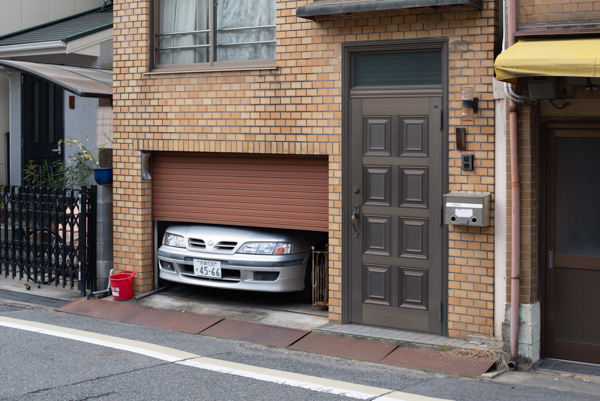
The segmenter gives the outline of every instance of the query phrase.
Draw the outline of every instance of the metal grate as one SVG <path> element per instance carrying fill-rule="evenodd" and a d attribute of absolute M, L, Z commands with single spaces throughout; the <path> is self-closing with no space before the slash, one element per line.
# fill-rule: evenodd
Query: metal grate
<path fill-rule="evenodd" d="M 144 326 L 178 331 L 193 334 L 198 334 L 222 320 L 222 318 L 191 313 L 184 313 L 179 311 L 154 309 L 133 304 L 129 302 L 116 302 L 83 298 L 66 305 L 60 308 L 59 311 L 103 319 Z"/>
<path fill-rule="evenodd" d="M 395 344 L 378 342 L 374 341 L 360 340 L 352 338 L 310 333 L 288 348 L 295 350 L 321 354 L 338 357 L 347 358 L 376 363 L 381 361 L 398 346 Z"/>
<path fill-rule="evenodd" d="M 308 331 L 260 324 L 249 322 L 226 319 L 217 324 L 200 333 L 200 334 L 209 336 L 249 342 L 270 346 L 285 348 L 294 343 L 309 333 Z"/>
<path fill-rule="evenodd" d="M 317 250 L 313 245 L 312 250 L 312 300 L 313 306 L 328 306 L 328 245 L 325 245 L 325 250 Z"/>
<path fill-rule="evenodd" d="M 495 360 L 459 356 L 446 354 L 429 350 L 417 349 L 412 348 L 398 347 L 391 353 L 384 358 L 380 363 L 395 366 L 421 370 L 427 370 L 451 375 L 473 377 L 477 377 L 488 371 L 495 364 Z"/>

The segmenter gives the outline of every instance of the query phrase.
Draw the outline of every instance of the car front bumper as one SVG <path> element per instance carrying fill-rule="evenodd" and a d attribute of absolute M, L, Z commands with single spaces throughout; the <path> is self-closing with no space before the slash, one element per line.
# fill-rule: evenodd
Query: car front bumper
<path fill-rule="evenodd" d="M 163 245 L 158 249 L 158 261 L 159 277 L 165 280 L 178 283 L 200 286 L 251 291 L 278 292 L 287 292 L 300 291 L 304 289 L 305 275 L 309 254 L 271 255 L 258 255 L 236 254 L 230 255 L 199 252 L 194 252 L 181 248 L 170 247 Z M 222 278 L 209 278 L 194 275 L 194 259 L 213 261 L 220 261 L 222 273 Z"/>

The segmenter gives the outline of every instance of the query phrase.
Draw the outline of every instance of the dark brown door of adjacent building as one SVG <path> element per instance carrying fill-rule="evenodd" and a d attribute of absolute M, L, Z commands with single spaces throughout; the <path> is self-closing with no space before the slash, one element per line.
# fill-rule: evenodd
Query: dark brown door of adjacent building
<path fill-rule="evenodd" d="M 440 215 L 443 183 L 442 179 L 443 165 L 441 124 L 442 98 L 440 89 L 440 96 L 424 96 L 417 91 L 396 96 L 373 97 L 373 93 L 362 98 L 351 96 L 350 104 L 351 166 L 350 186 L 345 193 L 350 201 L 351 222 L 348 226 L 350 242 L 351 322 L 434 333 L 442 333 L 442 230 Z"/>
<path fill-rule="evenodd" d="M 546 127 L 546 224 L 545 309 L 545 352 L 548 357 L 600 364 L 600 126 L 582 125 L 555 125 Z"/>
<path fill-rule="evenodd" d="M 22 90 L 22 114 L 23 168 L 31 159 L 37 166 L 43 166 L 46 162 L 51 169 L 55 161 L 63 160 L 60 141 L 64 135 L 64 124 L 63 89 L 58 87 L 53 84 L 23 73 Z"/>

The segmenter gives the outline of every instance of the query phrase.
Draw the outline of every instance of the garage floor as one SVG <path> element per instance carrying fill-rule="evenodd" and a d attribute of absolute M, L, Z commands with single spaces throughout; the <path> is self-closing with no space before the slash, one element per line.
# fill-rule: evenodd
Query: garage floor
<path fill-rule="evenodd" d="M 314 308 L 297 294 L 293 293 L 261 293 L 225 290 L 178 285 L 174 285 L 165 290 L 147 297 L 137 299 L 136 304 L 152 308 L 184 311 L 199 314 L 297 329 L 310 330 L 328 324 L 328 308 L 320 307 Z"/>

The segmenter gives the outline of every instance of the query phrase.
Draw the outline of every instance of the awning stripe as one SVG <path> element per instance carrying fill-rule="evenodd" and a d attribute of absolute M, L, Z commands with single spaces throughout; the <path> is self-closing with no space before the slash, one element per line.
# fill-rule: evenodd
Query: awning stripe
<path fill-rule="evenodd" d="M 517 78 L 535 76 L 563 76 L 586 77 L 600 77 L 600 39 L 564 39 L 562 40 L 521 40 L 499 55 L 496 59 L 494 66 L 497 80 L 516 83 Z"/>

